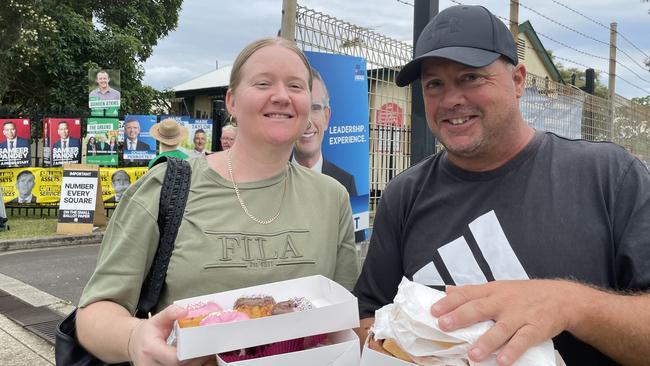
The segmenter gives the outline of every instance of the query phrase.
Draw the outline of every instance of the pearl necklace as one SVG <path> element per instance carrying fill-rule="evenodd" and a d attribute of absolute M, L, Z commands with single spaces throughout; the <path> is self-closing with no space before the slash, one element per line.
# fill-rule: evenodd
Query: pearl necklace
<path fill-rule="evenodd" d="M 273 217 L 264 220 L 256 217 L 250 213 L 247 207 L 242 198 L 237 184 L 234 179 L 231 159 L 230 154 L 231 148 L 227 152 L 227 164 L 229 175 L 235 191 L 236 195 L 241 207 L 247 216 L 254 221 L 262 225 L 267 225 L 275 221 L 279 217 L 281 210 L 283 200 L 286 193 L 287 183 L 287 173 L 285 170 L 284 185 L 281 201 L 280 199 L 280 205 L 276 213 Z"/>

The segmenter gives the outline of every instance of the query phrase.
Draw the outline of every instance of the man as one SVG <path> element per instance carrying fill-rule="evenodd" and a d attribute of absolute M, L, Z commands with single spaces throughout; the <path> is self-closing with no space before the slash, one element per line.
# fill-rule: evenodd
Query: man
<path fill-rule="evenodd" d="M 130 185 L 131 181 L 130 177 L 126 171 L 119 169 L 121 170 L 117 170 L 112 174 L 111 179 L 112 186 L 115 193 L 116 194 L 105 202 L 120 202 L 122 196 L 127 189 Z"/>
<path fill-rule="evenodd" d="M 227 124 L 222 127 L 222 133 L 220 139 L 221 146 L 224 151 L 229 149 L 233 146 L 237 133 L 237 128 L 231 124 Z"/>
<path fill-rule="evenodd" d="M 292 161 L 320 173 L 322 173 L 334 178 L 346 188 L 350 197 L 357 196 L 355 180 L 353 175 L 347 172 L 330 161 L 323 158 L 321 148 L 324 134 L 328 127 L 331 115 L 331 111 L 329 103 L 329 94 L 320 74 L 318 71 L 312 68 L 313 79 L 312 86 L 312 103 L 310 117 L 311 123 L 301 137 L 295 144 Z M 363 231 L 357 231 L 355 234 L 355 241 L 358 242 L 365 240 L 365 235 Z"/>
<path fill-rule="evenodd" d="M 573 141 L 531 129 L 522 117 L 517 99 L 523 95 L 526 70 L 518 61 L 515 42 L 503 23 L 481 6 L 453 6 L 441 12 L 429 22 L 416 43 L 416 58 L 404 67 L 395 81 L 400 87 L 420 78 L 428 126 L 446 149 L 395 177 L 383 192 L 374 222 L 374 229 L 364 267 L 354 291 L 359 300 L 362 329 L 372 324 L 375 310 L 392 301 L 402 275 L 429 286 L 457 285 L 447 288 L 447 296 L 431 306 L 441 330 L 450 331 L 492 318 L 496 324 L 473 344 L 468 353 L 471 359 L 479 362 L 495 352 L 499 365 L 511 365 L 529 348 L 551 337 L 567 365 L 647 364 L 650 354 L 650 298 L 647 293 L 650 283 L 650 173 L 642 163 L 614 144 Z"/>
<path fill-rule="evenodd" d="M 79 148 L 80 146 L 79 139 L 73 138 L 70 137 L 70 132 L 68 122 L 63 121 L 58 124 L 57 131 L 60 138 L 57 142 L 55 142 L 53 147 L 56 149 L 61 148 L 65 150 L 69 148 Z"/>
<path fill-rule="evenodd" d="M 152 126 L 149 131 L 150 135 L 156 139 L 159 143 L 159 147 L 160 153 L 150 160 L 148 164 L 149 169 L 162 162 L 161 158 L 165 157 L 167 158 L 172 157 L 184 160 L 189 157 L 186 153 L 178 149 L 180 143 L 187 138 L 188 132 L 186 128 L 178 123 L 175 119 L 168 118 Z"/>
<path fill-rule="evenodd" d="M 120 100 L 120 92 L 114 89 L 109 86 L 110 78 L 108 74 L 105 70 L 100 70 L 96 75 L 96 82 L 98 87 L 89 93 L 89 98 L 98 98 L 98 100 Z"/>
<path fill-rule="evenodd" d="M 206 134 L 204 130 L 202 129 L 197 129 L 194 134 L 193 141 L 194 145 L 194 149 L 190 152 L 191 156 L 194 156 L 207 155 L 207 151 L 205 150 L 206 138 Z"/>
<path fill-rule="evenodd" d="M 16 187 L 19 195 L 9 203 L 36 203 L 36 197 L 31 193 L 35 185 L 35 176 L 30 170 L 24 170 L 17 175 Z"/>
<path fill-rule="evenodd" d="M 125 131 L 127 138 L 125 144 L 125 151 L 151 151 L 150 146 L 146 143 L 138 140 L 141 128 L 138 120 L 134 119 L 125 122 Z"/>
<path fill-rule="evenodd" d="M 17 137 L 17 130 L 14 122 L 8 121 L 3 124 L 3 134 L 6 139 L 4 142 L 0 142 L 0 149 L 8 149 L 11 151 L 16 148 L 29 148 L 29 140 L 23 138 Z"/>

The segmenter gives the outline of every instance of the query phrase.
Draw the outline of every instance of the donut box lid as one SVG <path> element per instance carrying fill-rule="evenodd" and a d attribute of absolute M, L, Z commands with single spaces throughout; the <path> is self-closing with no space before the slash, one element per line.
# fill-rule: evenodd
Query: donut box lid
<path fill-rule="evenodd" d="M 359 327 L 359 320 L 357 300 L 350 292 L 337 283 L 321 275 L 283 281 L 179 300 L 173 303 L 182 307 L 199 302 L 214 301 L 225 309 L 232 307 L 238 297 L 260 294 L 273 296 L 276 301 L 281 301 L 296 297 L 304 297 L 310 300 L 314 306 L 314 309 L 235 322 L 185 328 L 181 328 L 175 323 L 175 333 L 178 359 L 182 360 L 303 337 L 313 335 L 328 333 Z"/>

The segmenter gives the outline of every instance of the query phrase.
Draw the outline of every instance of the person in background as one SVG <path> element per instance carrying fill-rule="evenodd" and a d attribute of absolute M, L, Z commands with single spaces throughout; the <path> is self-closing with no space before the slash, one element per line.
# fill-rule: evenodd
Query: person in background
<path fill-rule="evenodd" d="M 439 329 L 449 332 L 491 319 L 496 323 L 469 348 L 468 357 L 478 363 L 494 353 L 499 366 L 512 365 L 529 348 L 554 336 L 554 344 L 567 365 L 646 365 L 650 357 L 650 179 L 647 167 L 624 149 L 612 143 L 567 139 L 548 132 L 536 131 L 523 119 L 518 102 L 524 92 L 527 68 L 518 62 L 517 48 L 507 27 L 483 6 L 452 6 L 437 14 L 423 30 L 416 44 L 415 59 L 404 66 L 395 80 L 400 87 L 419 79 L 428 126 L 446 150 L 427 158 L 394 178 L 383 191 L 374 222 L 374 228 L 363 270 L 354 291 L 359 300 L 362 332 L 373 323 L 375 311 L 392 301 L 403 276 L 420 283 L 446 289 L 447 296 L 431 305 L 431 314 L 438 318 Z"/>
<path fill-rule="evenodd" d="M 148 167 L 150 169 L 158 163 L 162 157 L 173 157 L 181 159 L 187 159 L 188 155 L 178 149 L 179 145 L 187 136 L 187 129 L 178 123 L 173 119 L 166 119 L 150 127 L 149 134 L 159 142 L 159 149 L 160 153 L 149 162 Z"/>
<path fill-rule="evenodd" d="M 336 281 L 350 290 L 359 274 L 350 203 L 345 189 L 331 178 L 297 166 L 288 162 L 295 143 L 309 126 L 312 78 L 308 60 L 294 43 L 280 38 L 267 38 L 256 41 L 244 48 L 233 64 L 226 100 L 228 111 L 238 122 L 237 142 L 228 150 L 187 160 L 192 168 L 191 187 L 160 300 L 151 319 L 142 320 L 132 317 L 141 286 L 158 243 L 158 200 L 167 164 L 158 164 L 133 184 L 112 216 L 101 246 L 97 266 L 81 296 L 76 321 L 78 338 L 85 348 L 106 362 L 130 361 L 137 365 L 178 365 L 175 348 L 165 343 L 175 320 L 185 317 L 188 311 L 172 304 L 174 300 L 278 281 L 319 274 Z M 279 253 L 275 259 L 247 250 L 248 243 L 264 241 L 264 253 Z M 184 362 L 193 365 L 214 364 L 214 356 Z"/>
<path fill-rule="evenodd" d="M 197 129 L 194 133 L 193 141 L 194 147 L 192 151 L 190 152 L 191 156 L 207 155 L 206 146 L 206 135 L 205 130 L 201 129 Z"/>
<path fill-rule="evenodd" d="M 312 99 L 310 118 L 312 122 L 311 128 L 306 131 L 297 142 L 294 148 L 292 162 L 300 164 L 317 172 L 325 174 L 334 178 L 345 187 L 351 197 L 357 196 L 357 191 L 354 176 L 330 161 L 324 158 L 322 154 L 322 144 L 325 132 L 328 128 L 331 115 L 330 100 L 327 88 L 318 70 L 312 69 L 313 78 Z M 357 231 L 355 234 L 355 241 L 359 243 L 366 239 L 364 231 Z"/>
<path fill-rule="evenodd" d="M 228 150 L 234 145 L 237 134 L 237 127 L 229 123 L 222 127 L 222 132 L 220 140 L 222 148 L 222 150 Z"/>

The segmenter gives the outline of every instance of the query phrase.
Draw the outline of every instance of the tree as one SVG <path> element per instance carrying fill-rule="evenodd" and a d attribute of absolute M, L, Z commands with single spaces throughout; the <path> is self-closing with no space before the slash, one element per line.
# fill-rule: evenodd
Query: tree
<path fill-rule="evenodd" d="M 552 50 L 546 50 L 546 51 L 556 67 L 565 82 L 570 82 L 572 78 L 572 74 L 576 76 L 575 86 L 579 87 L 584 87 L 586 82 L 585 70 L 580 69 L 575 67 L 568 67 L 564 66 L 561 62 L 557 61 L 555 56 Z M 600 72 L 595 72 L 595 95 L 604 98 L 608 98 L 608 90 L 607 86 L 601 83 L 600 78 Z"/>
<path fill-rule="evenodd" d="M 182 0 L 104 0 L 86 1 L 64 0 L 6 0 L 0 3 L 0 105 L 0 113 L 30 116 L 36 122 L 45 114 L 64 114 L 87 115 L 87 73 L 90 68 L 120 69 L 121 73 L 122 102 L 121 113 L 148 113 L 154 103 L 162 94 L 154 89 L 141 85 L 144 74 L 143 62 L 150 56 L 158 40 L 176 28 Z M 40 124 L 35 122 L 31 137 L 39 137 Z"/>

